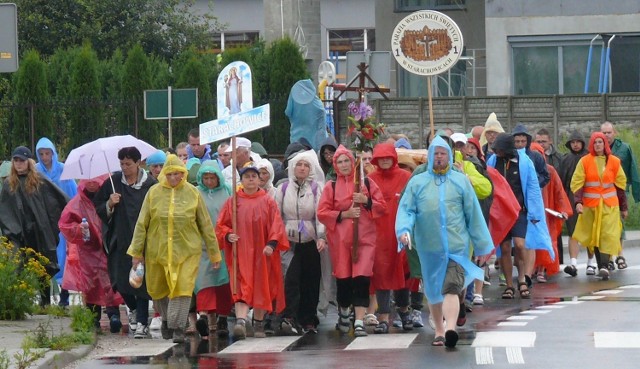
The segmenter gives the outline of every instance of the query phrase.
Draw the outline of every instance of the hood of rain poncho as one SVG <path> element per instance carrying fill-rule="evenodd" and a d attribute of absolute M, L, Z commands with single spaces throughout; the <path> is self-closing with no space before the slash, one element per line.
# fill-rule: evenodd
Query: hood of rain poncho
<path fill-rule="evenodd" d="M 496 114 L 492 112 L 487 119 L 485 123 L 483 132 L 481 134 L 479 142 L 480 142 L 481 146 L 485 145 L 487 142 L 485 132 L 489 132 L 491 131 L 499 133 L 505 132 L 503 128 L 497 118 Z"/>
<path fill-rule="evenodd" d="M 395 148 L 399 148 L 412 149 L 412 147 L 410 143 L 407 139 L 403 138 L 401 138 L 395 142 L 394 145 Z"/>
<path fill-rule="evenodd" d="M 594 156 L 597 156 L 594 146 L 595 142 L 596 139 L 599 138 L 603 139 L 604 143 L 604 154 L 608 157 L 611 153 L 611 149 L 609 145 L 605 135 L 603 133 L 599 132 L 594 132 L 591 136 L 588 149 L 590 154 Z"/>
<path fill-rule="evenodd" d="M 306 180 L 309 181 L 314 180 L 320 184 L 324 183 L 325 178 L 324 173 L 321 168 L 315 151 L 311 150 L 307 150 L 296 154 L 289 160 L 288 173 L 288 177 L 291 182 L 296 181 L 295 172 L 295 167 L 299 161 L 304 160 L 310 164 L 310 168 L 309 175 Z"/>
<path fill-rule="evenodd" d="M 256 153 L 262 157 L 265 156 L 269 155 L 268 154 L 266 150 L 262 144 L 258 142 L 252 142 L 251 145 L 251 152 Z"/>
<path fill-rule="evenodd" d="M 514 157 L 518 154 L 516 150 L 513 136 L 506 133 L 500 133 L 496 138 L 492 146 L 493 151 L 496 152 L 499 150 L 503 150 L 507 155 Z"/>
<path fill-rule="evenodd" d="M 529 149 L 531 145 L 532 141 L 532 137 L 528 132 L 527 128 L 521 123 L 519 123 L 513 128 L 512 132 L 512 136 L 523 135 L 527 138 L 527 143 L 526 148 Z"/>
<path fill-rule="evenodd" d="M 259 170 L 263 168 L 267 170 L 270 176 L 270 177 L 265 186 L 263 189 L 268 192 L 272 187 L 273 189 L 273 181 L 275 174 L 272 163 L 267 159 L 262 158 L 254 162 L 255 167 Z"/>
<path fill-rule="evenodd" d="M 533 151 L 540 153 L 546 162 L 547 160 L 544 149 L 541 145 L 536 142 L 532 142 L 530 146 L 530 149 Z"/>
<path fill-rule="evenodd" d="M 473 144 L 476 148 L 477 152 L 478 153 L 477 158 L 483 162 L 485 161 L 484 155 L 482 150 L 481 147 L 479 140 L 475 138 L 471 137 L 472 138 L 468 138 L 468 143 L 469 143 Z"/>
<path fill-rule="evenodd" d="M 583 145 L 583 151 L 586 147 L 587 149 L 587 144 L 586 140 L 584 136 L 580 131 L 576 130 L 574 130 L 570 135 L 566 142 L 565 141 L 565 146 L 568 150 L 572 151 L 571 146 L 571 142 L 575 140 L 581 141 Z"/>
<path fill-rule="evenodd" d="M 179 172 L 183 173 L 183 177 L 180 183 L 173 188 L 178 188 L 183 186 L 187 181 L 188 171 L 185 166 L 183 162 L 174 154 L 167 155 L 167 159 L 158 178 L 159 183 L 164 187 L 171 188 L 173 187 L 168 183 L 166 176 L 168 173 L 172 173 Z"/>
<path fill-rule="evenodd" d="M 41 173 L 45 174 L 50 180 L 60 188 L 71 198 L 77 194 L 77 187 L 74 180 L 61 180 L 60 177 L 64 168 L 64 164 L 59 161 L 57 152 L 55 147 L 51 140 L 43 136 L 38 142 L 36 146 L 36 152 L 35 152 L 38 162 L 36 165 L 36 169 Z M 38 149 L 48 149 L 52 150 L 52 162 L 51 170 L 48 170 L 42 162 L 38 153 Z"/>
<path fill-rule="evenodd" d="M 434 174 L 433 167 L 435 151 L 436 147 L 441 147 L 446 149 L 448 154 L 448 164 L 449 168 L 447 171 L 448 174 L 453 166 L 453 157 L 452 153 L 451 148 L 443 138 L 437 135 L 431 143 L 428 150 L 428 154 L 427 171 L 430 173 Z"/>
<path fill-rule="evenodd" d="M 354 173 L 355 158 L 352 152 L 341 144 L 337 148 L 335 153 L 333 157 L 333 167 L 335 172 L 338 177 L 353 177 Z M 342 155 L 346 155 L 350 159 L 351 163 L 351 172 L 346 176 L 340 173 L 337 166 L 337 159 Z"/>
<path fill-rule="evenodd" d="M 189 159 L 188 159 L 186 163 L 185 164 L 186 170 L 188 171 L 196 164 L 200 164 L 200 159 L 194 157 Z M 210 160 L 212 159 L 207 159 Z"/>
<path fill-rule="evenodd" d="M 103 175 L 89 179 L 83 179 L 79 181 L 78 186 L 78 192 L 83 192 L 83 194 L 86 187 L 87 183 L 92 182 L 97 182 L 99 187 L 101 187 L 104 182 L 109 178 L 109 174 L 105 174 Z"/>
<path fill-rule="evenodd" d="M 388 170 L 394 169 L 394 168 L 398 167 L 398 156 L 396 151 L 394 145 L 387 143 L 382 143 L 375 146 L 373 151 L 373 155 L 371 163 L 376 166 L 381 170 L 383 170 L 379 168 L 378 160 L 384 158 L 390 158 L 393 160 L 393 164 Z"/>
<path fill-rule="evenodd" d="M 325 171 L 333 165 L 333 163 L 329 163 L 324 159 L 323 152 L 326 148 L 330 148 L 335 151 L 336 149 L 337 151 L 338 146 L 337 142 L 334 137 L 330 135 L 325 139 L 323 143 L 321 143 L 320 148 L 318 151 L 318 159 L 322 167 Z"/>
<path fill-rule="evenodd" d="M 163 151 L 159 150 L 153 154 L 147 157 L 146 160 L 146 165 L 149 166 L 153 165 L 164 164 L 166 160 L 166 155 Z"/>
<path fill-rule="evenodd" d="M 214 193 L 223 189 L 228 195 L 232 194 L 230 186 L 226 182 L 219 168 L 217 161 L 209 160 L 203 163 L 198 171 L 197 176 L 197 186 L 199 190 L 205 193 Z M 219 181 L 219 185 L 215 188 L 211 189 L 204 185 L 202 181 L 203 176 L 208 173 L 212 173 L 217 176 Z"/>

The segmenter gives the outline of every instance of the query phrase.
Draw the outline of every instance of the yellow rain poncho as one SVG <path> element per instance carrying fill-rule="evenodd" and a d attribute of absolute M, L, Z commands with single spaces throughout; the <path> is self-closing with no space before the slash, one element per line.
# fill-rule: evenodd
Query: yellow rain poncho
<path fill-rule="evenodd" d="M 151 188 L 146 196 L 137 221 L 132 241 L 127 253 L 134 257 L 144 256 L 145 262 L 146 283 L 149 295 L 155 300 L 166 297 L 173 298 L 183 296 L 191 296 L 194 290 L 202 249 L 202 240 L 206 244 L 211 262 L 216 263 L 222 260 L 214 229 L 204 201 L 196 187 L 187 182 L 187 170 L 182 162 L 174 155 L 169 155 L 159 177 L 159 183 Z M 182 180 L 173 188 L 169 183 L 165 175 L 176 172 L 184 173 Z"/>

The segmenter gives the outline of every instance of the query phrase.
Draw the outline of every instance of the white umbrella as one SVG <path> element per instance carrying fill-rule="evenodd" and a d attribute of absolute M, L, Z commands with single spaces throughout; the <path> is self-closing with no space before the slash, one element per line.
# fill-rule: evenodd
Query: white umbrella
<path fill-rule="evenodd" d="M 135 147 L 141 152 L 141 159 L 144 159 L 158 150 L 151 145 L 130 135 L 101 138 L 83 145 L 71 151 L 68 156 L 64 164 L 64 168 L 60 178 L 63 179 L 90 179 L 105 174 L 111 175 L 112 171 L 120 169 L 120 162 L 118 158 L 118 151 L 125 147 Z"/>

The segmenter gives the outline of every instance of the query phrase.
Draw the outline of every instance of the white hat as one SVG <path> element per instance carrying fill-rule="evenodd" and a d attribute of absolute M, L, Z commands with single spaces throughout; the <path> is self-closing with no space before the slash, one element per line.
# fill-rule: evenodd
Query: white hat
<path fill-rule="evenodd" d="M 462 133 L 453 133 L 455 134 L 451 135 L 451 138 L 454 143 L 458 142 L 462 142 L 466 144 L 468 141 L 466 135 Z"/>
<path fill-rule="evenodd" d="M 243 147 L 251 149 L 251 142 L 249 139 L 242 137 L 237 137 L 236 140 L 236 148 Z M 232 146 L 230 145 L 226 148 L 225 152 L 228 153 L 232 152 Z"/>

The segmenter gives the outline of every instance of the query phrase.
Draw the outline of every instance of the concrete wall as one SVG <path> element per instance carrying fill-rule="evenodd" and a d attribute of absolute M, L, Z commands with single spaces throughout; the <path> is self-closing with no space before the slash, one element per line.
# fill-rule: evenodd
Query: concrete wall
<path fill-rule="evenodd" d="M 594 36 L 599 33 L 614 33 L 637 32 L 640 21 L 640 1 L 630 1 L 564 0 L 539 0 L 535 1 L 517 0 L 488 0 L 485 7 L 486 21 L 487 87 L 487 95 L 504 95 L 512 93 L 512 63 L 511 48 L 506 39 L 511 36 L 570 35 L 574 34 Z"/>
<path fill-rule="evenodd" d="M 218 18 L 219 22 L 226 25 L 225 30 L 236 32 L 257 31 L 264 35 L 264 23 L 263 0 L 214 0 L 212 8 L 212 14 Z M 194 7 L 197 11 L 211 13 L 209 6 L 209 0 L 197 0 Z"/>
<path fill-rule="evenodd" d="M 571 131 L 578 129 L 586 135 L 598 129 L 601 123 L 608 119 L 619 127 L 636 128 L 640 126 L 640 92 L 627 94 L 583 95 L 500 96 L 481 97 L 434 98 L 433 105 L 435 130 L 448 127 L 457 132 L 469 132 L 474 125 L 484 125 L 490 113 L 495 112 L 505 131 L 509 132 L 518 123 L 524 123 L 531 134 L 542 128 L 548 129 L 554 137 L 554 141 L 563 143 Z M 408 136 L 414 148 L 424 148 L 425 140 L 430 131 L 429 110 L 427 98 L 397 99 L 377 100 L 371 102 L 376 112 L 377 120 L 387 125 L 386 131 L 390 134 L 404 133 Z M 347 117 L 346 102 L 341 102 L 337 109 L 338 115 L 335 120 L 339 126 L 341 142 L 346 142 Z"/>

